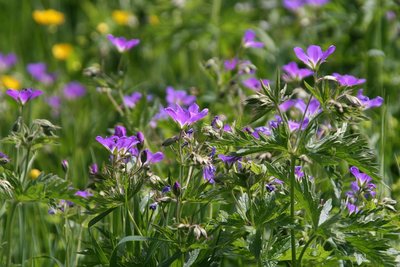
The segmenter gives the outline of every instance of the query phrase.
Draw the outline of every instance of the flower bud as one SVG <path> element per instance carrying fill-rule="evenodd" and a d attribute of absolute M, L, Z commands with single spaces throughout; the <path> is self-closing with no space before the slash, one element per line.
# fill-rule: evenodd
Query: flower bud
<path fill-rule="evenodd" d="M 144 137 L 143 133 L 139 131 L 140 132 L 137 132 L 136 136 L 139 142 L 137 145 L 137 148 L 140 150 L 142 150 L 144 145 Z"/>
<path fill-rule="evenodd" d="M 64 172 L 67 172 L 69 167 L 69 165 L 68 161 L 64 159 L 64 160 L 61 161 L 61 165 Z"/>
<path fill-rule="evenodd" d="M 126 136 L 126 129 L 125 127 L 121 125 L 117 125 L 116 127 L 115 125 L 114 131 L 114 135 L 119 136 L 117 137 L 122 137 Z"/>
<path fill-rule="evenodd" d="M 173 193 L 177 196 L 179 196 L 181 192 L 181 186 L 178 181 L 176 181 L 173 186 Z"/>

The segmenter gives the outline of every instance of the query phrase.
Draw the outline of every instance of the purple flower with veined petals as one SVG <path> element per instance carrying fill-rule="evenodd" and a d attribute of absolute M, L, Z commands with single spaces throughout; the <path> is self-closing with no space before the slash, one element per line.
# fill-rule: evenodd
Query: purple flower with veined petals
<path fill-rule="evenodd" d="M 121 137 L 126 136 L 126 129 L 125 127 L 121 125 L 117 125 L 116 127 L 115 125 L 114 131 L 114 135 L 118 137 Z"/>
<path fill-rule="evenodd" d="M 320 105 L 319 101 L 315 98 L 312 98 L 309 103 L 307 109 L 307 105 L 302 99 L 298 99 L 295 104 L 294 106 L 302 112 L 302 114 L 307 113 L 304 115 L 308 118 L 313 115 L 315 115 L 321 112 Z"/>
<path fill-rule="evenodd" d="M 355 176 L 357 180 L 361 187 L 362 186 L 368 184 L 372 179 L 371 177 L 364 173 L 361 173 L 357 167 L 353 166 L 350 168 L 350 172 Z"/>
<path fill-rule="evenodd" d="M 22 105 L 25 105 L 28 101 L 37 97 L 44 93 L 43 92 L 39 90 L 37 90 L 30 88 L 24 88 L 24 89 L 17 91 L 19 90 L 14 90 L 10 89 L 6 91 L 6 93 L 19 103 Z"/>
<path fill-rule="evenodd" d="M 291 62 L 286 65 L 285 64 L 282 68 L 285 72 L 285 74 L 283 74 L 283 78 L 286 82 L 295 81 L 300 81 L 305 78 L 309 76 L 313 75 L 314 72 L 308 69 L 303 68 L 299 68 L 296 62 Z"/>
<path fill-rule="evenodd" d="M 241 160 L 241 157 L 240 156 L 230 155 L 219 154 L 218 157 L 220 159 L 229 166 L 230 166 L 236 162 Z"/>
<path fill-rule="evenodd" d="M 135 136 L 125 137 L 127 136 L 120 137 L 116 136 L 106 137 L 104 138 L 100 136 L 97 136 L 96 139 L 99 143 L 103 145 L 106 149 L 110 151 L 110 153 L 114 154 L 115 152 L 124 154 L 128 151 L 135 145 L 139 143 L 139 142 Z"/>
<path fill-rule="evenodd" d="M 208 113 L 208 109 L 204 109 L 201 111 L 199 111 L 199 106 L 195 103 L 194 103 L 190 105 L 188 109 L 185 109 L 178 105 L 171 106 L 167 108 L 164 109 L 167 114 L 174 120 L 179 124 L 181 129 L 196 122 L 196 121 L 200 120 L 205 117 Z"/>
<path fill-rule="evenodd" d="M 174 88 L 169 86 L 169 87 L 166 88 L 166 100 L 169 105 L 177 104 L 180 105 L 188 106 L 195 102 L 196 100 L 196 96 L 190 95 L 185 91 L 181 90 L 174 90 Z"/>
<path fill-rule="evenodd" d="M 8 54 L 4 54 L 0 53 L 0 72 L 6 71 L 16 64 L 17 60 L 17 58 L 15 54 L 13 53 Z"/>
<path fill-rule="evenodd" d="M 383 98 L 379 96 L 372 99 L 370 99 L 367 96 L 363 95 L 363 89 L 360 89 L 358 92 L 357 97 L 360 101 L 362 105 L 365 109 L 368 109 L 374 107 L 379 107 L 383 104 L 384 100 Z"/>
<path fill-rule="evenodd" d="M 307 49 L 307 54 L 305 53 L 303 49 L 299 47 L 294 47 L 294 51 L 298 59 L 299 59 L 305 64 L 311 68 L 311 69 L 316 70 L 319 68 L 319 65 L 326 61 L 329 55 L 330 55 L 335 51 L 336 47 L 332 44 L 326 51 L 322 51 L 321 47 L 316 45 L 310 45 Z"/>
<path fill-rule="evenodd" d="M 249 29 L 247 29 L 243 37 L 243 46 L 246 48 L 251 47 L 256 48 L 260 48 L 264 47 L 264 43 L 260 42 L 258 42 L 254 41 L 256 37 L 256 33 L 253 30 Z"/>
<path fill-rule="evenodd" d="M 123 97 L 123 101 L 124 105 L 128 108 L 134 108 L 136 106 L 137 102 L 139 102 L 142 97 L 142 94 L 138 92 L 134 92 L 130 95 L 127 95 Z"/>
<path fill-rule="evenodd" d="M 91 196 L 93 196 L 93 195 L 90 191 L 86 190 L 82 191 L 78 191 L 74 194 L 77 196 L 84 197 L 82 198 L 87 198 Z"/>
<path fill-rule="evenodd" d="M 262 87 L 262 85 L 260 81 L 261 80 L 254 77 L 252 77 L 242 81 L 242 83 L 243 85 L 248 88 L 255 91 L 260 91 Z M 270 81 L 266 79 L 262 79 L 263 84 L 267 87 L 270 82 Z"/>
<path fill-rule="evenodd" d="M 372 198 L 376 196 L 376 192 L 375 191 L 376 185 L 370 181 L 372 181 L 372 178 L 365 173 L 361 173 L 357 167 L 353 166 L 350 168 L 350 172 L 356 177 L 356 181 L 352 182 L 350 188 L 351 186 L 351 191 L 347 192 L 347 196 L 353 198 L 355 198 L 359 193 L 363 194 L 365 198 Z"/>
<path fill-rule="evenodd" d="M 209 164 L 203 167 L 203 178 L 210 183 L 214 183 L 215 182 L 214 179 L 216 171 L 216 167 L 211 164 Z"/>
<path fill-rule="evenodd" d="M 238 63 L 239 62 L 237 58 L 234 58 L 230 60 L 225 60 L 224 62 L 224 66 L 225 70 L 230 71 L 235 69 Z"/>
<path fill-rule="evenodd" d="M 339 84 L 342 86 L 349 87 L 362 84 L 366 82 L 366 79 L 359 79 L 354 76 L 350 75 L 342 75 L 337 73 L 333 73 L 332 76 L 334 76 Z"/>
<path fill-rule="evenodd" d="M 50 85 L 54 83 L 56 76 L 54 73 L 48 73 L 46 64 L 41 62 L 37 62 L 39 63 L 32 63 L 27 65 L 27 70 L 33 78 L 42 83 L 46 85 Z"/>
<path fill-rule="evenodd" d="M 349 212 L 349 215 L 354 214 L 352 213 L 356 214 L 360 211 L 359 209 L 356 205 L 351 203 L 347 203 L 347 205 L 346 205 Z"/>
<path fill-rule="evenodd" d="M 302 171 L 302 167 L 300 166 L 295 166 L 295 176 L 297 180 L 302 180 L 300 179 L 304 177 L 304 172 Z"/>
<path fill-rule="evenodd" d="M 146 153 L 145 154 L 146 161 L 143 163 L 153 164 L 158 162 L 164 159 L 164 154 L 161 152 L 152 153 L 149 149 L 145 149 L 142 153 Z"/>
<path fill-rule="evenodd" d="M 63 89 L 64 95 L 65 98 L 69 100 L 73 100 L 81 97 L 85 95 L 86 93 L 86 89 L 81 83 L 74 81 L 65 85 Z"/>
<path fill-rule="evenodd" d="M 114 36 L 110 34 L 108 35 L 107 36 L 108 40 L 115 46 L 120 53 L 127 51 L 136 46 L 140 43 L 140 40 L 138 39 L 133 39 L 127 40 L 126 38 L 122 37 L 114 37 Z"/>

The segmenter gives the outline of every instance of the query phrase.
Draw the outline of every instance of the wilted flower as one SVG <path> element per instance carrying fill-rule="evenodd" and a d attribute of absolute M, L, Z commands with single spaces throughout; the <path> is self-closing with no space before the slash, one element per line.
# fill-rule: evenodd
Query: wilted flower
<path fill-rule="evenodd" d="M 285 74 L 283 74 L 283 79 L 288 82 L 293 81 L 299 81 L 313 74 L 313 71 L 303 68 L 299 68 L 296 62 L 291 62 L 286 65 L 285 64 L 282 68 L 285 72 Z"/>
<path fill-rule="evenodd" d="M 175 104 L 179 105 L 183 105 L 188 106 L 195 102 L 196 100 L 196 96 L 190 95 L 185 91 L 181 90 L 174 90 L 174 88 L 169 86 L 169 87 L 166 88 L 166 100 L 169 105 Z"/>
<path fill-rule="evenodd" d="M 260 81 L 261 80 L 254 77 L 252 77 L 242 81 L 242 83 L 243 85 L 248 88 L 255 91 L 260 91 L 262 87 L 262 85 Z M 266 86 L 268 85 L 270 81 L 266 79 L 262 79 L 262 83 Z"/>
<path fill-rule="evenodd" d="M 123 52 L 127 51 L 136 46 L 140 43 L 140 40 L 138 39 L 133 39 L 127 40 L 126 38 L 122 37 L 114 37 L 114 36 L 110 34 L 108 35 L 107 36 L 108 40 L 116 47 L 118 51 L 122 53 Z"/>
<path fill-rule="evenodd" d="M 353 86 L 362 84 L 366 82 L 366 80 L 364 79 L 359 79 L 351 75 L 342 75 L 337 73 L 333 73 L 332 76 L 334 76 L 339 84 L 342 86 L 350 87 Z"/>
<path fill-rule="evenodd" d="M 253 30 L 249 29 L 247 29 L 243 37 L 243 46 L 246 48 L 251 47 L 256 48 L 260 48 L 264 47 L 264 43 L 260 42 L 255 42 L 256 34 Z"/>
<path fill-rule="evenodd" d="M 134 92 L 130 95 L 124 96 L 123 101 L 124 105 L 128 108 L 134 108 L 138 102 L 139 102 L 142 97 L 142 94 L 138 92 Z"/>
<path fill-rule="evenodd" d="M 41 95 L 43 92 L 39 90 L 37 90 L 30 88 L 26 88 L 19 91 L 17 90 L 12 90 L 10 89 L 6 91 L 6 93 L 19 103 L 22 105 L 25 105 L 28 101 L 37 97 Z"/>
<path fill-rule="evenodd" d="M 6 54 L 0 53 L 0 72 L 6 71 L 16 64 L 17 60 L 17 58 L 15 54 L 13 53 Z"/>
<path fill-rule="evenodd" d="M 63 172 L 67 172 L 69 167 L 69 165 L 68 161 L 64 159 L 64 160 L 61 161 L 61 165 L 63 170 L 65 171 Z"/>
<path fill-rule="evenodd" d="M 199 111 L 199 106 L 195 103 L 194 103 L 190 105 L 188 109 L 185 109 L 178 105 L 175 105 L 164 109 L 167 114 L 180 125 L 181 129 L 196 122 L 196 121 L 200 120 L 205 117 L 208 113 L 208 109 L 204 109 L 201 111 Z"/>
<path fill-rule="evenodd" d="M 383 104 L 384 100 L 383 98 L 379 96 L 372 99 L 370 99 L 367 96 L 363 95 L 363 89 L 360 89 L 358 92 L 357 97 L 360 101 L 362 105 L 365 109 L 368 109 L 374 107 L 379 107 Z"/>
<path fill-rule="evenodd" d="M 59 60 L 66 60 L 71 54 L 73 50 L 73 48 L 71 44 L 65 43 L 60 43 L 52 46 L 52 53 L 55 58 Z"/>
<path fill-rule="evenodd" d="M 321 47 L 316 45 L 310 45 L 307 50 L 307 55 L 303 50 L 303 49 L 299 47 L 294 47 L 294 51 L 298 59 L 299 59 L 305 64 L 314 70 L 317 70 L 322 63 L 325 62 L 329 55 L 330 55 L 334 52 L 336 47 L 332 44 L 326 51 L 322 51 Z"/>
<path fill-rule="evenodd" d="M 93 192 L 92 194 L 91 192 L 87 190 L 81 191 L 80 190 L 76 192 L 75 195 L 78 196 L 85 198 L 90 198 L 88 197 L 93 196 Z"/>
<path fill-rule="evenodd" d="M 81 97 L 85 95 L 86 93 L 86 89 L 81 83 L 74 81 L 65 85 L 63 89 L 64 95 L 65 98 L 69 100 L 73 100 Z"/>
<path fill-rule="evenodd" d="M 46 10 L 35 10 L 32 15 L 36 23 L 43 25 L 60 25 L 64 23 L 65 19 L 64 14 L 60 12 L 53 9 L 48 9 Z"/>
<path fill-rule="evenodd" d="M 47 71 L 47 67 L 45 63 L 37 62 L 39 63 L 32 63 L 27 65 L 27 70 L 33 78 L 42 83 L 48 85 L 49 85 L 55 82 L 56 76 L 54 73 L 48 73 Z"/>

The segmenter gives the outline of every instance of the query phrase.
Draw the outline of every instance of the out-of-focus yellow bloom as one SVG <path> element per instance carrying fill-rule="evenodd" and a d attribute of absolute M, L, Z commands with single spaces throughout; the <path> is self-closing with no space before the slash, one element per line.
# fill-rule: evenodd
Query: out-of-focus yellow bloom
<path fill-rule="evenodd" d="M 29 177 L 33 180 L 37 179 L 41 173 L 41 171 L 37 169 L 32 169 L 29 173 Z"/>
<path fill-rule="evenodd" d="M 57 44 L 53 45 L 52 50 L 53 55 L 56 59 L 61 60 L 66 60 L 71 54 L 73 50 L 73 48 L 70 44 L 66 43 L 59 43 L 61 44 Z"/>
<path fill-rule="evenodd" d="M 12 89 L 19 90 L 21 86 L 19 81 L 13 77 L 9 75 L 4 75 L 2 76 L 1 77 L 1 82 L 5 88 L 10 89 Z"/>
<path fill-rule="evenodd" d="M 160 22 L 159 17 L 156 15 L 150 15 L 149 17 L 149 21 L 150 25 L 153 25 L 154 26 L 159 24 Z"/>
<path fill-rule="evenodd" d="M 103 34 L 107 33 L 109 32 L 109 28 L 107 24 L 103 22 L 101 23 L 99 23 L 96 28 L 97 30 L 98 31 Z"/>
<path fill-rule="evenodd" d="M 60 12 L 53 9 L 49 9 L 45 10 L 35 10 L 32 15 L 36 23 L 43 25 L 60 25 L 64 23 L 65 19 L 65 18 L 64 14 Z"/>
<path fill-rule="evenodd" d="M 130 22 L 132 18 L 132 14 L 126 11 L 122 10 L 114 10 L 112 13 L 112 18 L 117 24 L 122 25 L 126 25 L 130 24 Z"/>

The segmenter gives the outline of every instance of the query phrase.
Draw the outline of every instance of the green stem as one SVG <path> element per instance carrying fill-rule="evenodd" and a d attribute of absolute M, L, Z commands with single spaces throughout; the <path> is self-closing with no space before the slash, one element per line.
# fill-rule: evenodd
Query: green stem
<path fill-rule="evenodd" d="M 311 243 L 316 237 L 316 236 L 314 233 L 307 242 L 303 248 L 301 252 L 298 260 L 299 266 L 301 266 L 301 264 L 302 258 L 306 250 Z"/>
<path fill-rule="evenodd" d="M 296 267 L 297 266 L 296 261 L 296 245 L 294 225 L 295 221 L 295 198 L 294 194 L 295 188 L 295 181 L 296 183 L 295 176 L 295 157 L 293 154 L 291 157 L 290 165 L 291 163 L 290 170 L 290 214 L 291 218 L 292 228 L 290 231 L 291 241 L 291 245 L 292 263 L 292 267 Z"/>
<path fill-rule="evenodd" d="M 12 228 L 13 222 L 14 214 L 18 204 L 18 202 L 12 201 L 11 204 L 10 211 L 7 217 L 6 234 L 7 242 L 6 255 L 7 253 L 6 267 L 8 267 L 10 266 L 11 258 L 11 240 L 12 232 L 13 226 Z"/>

